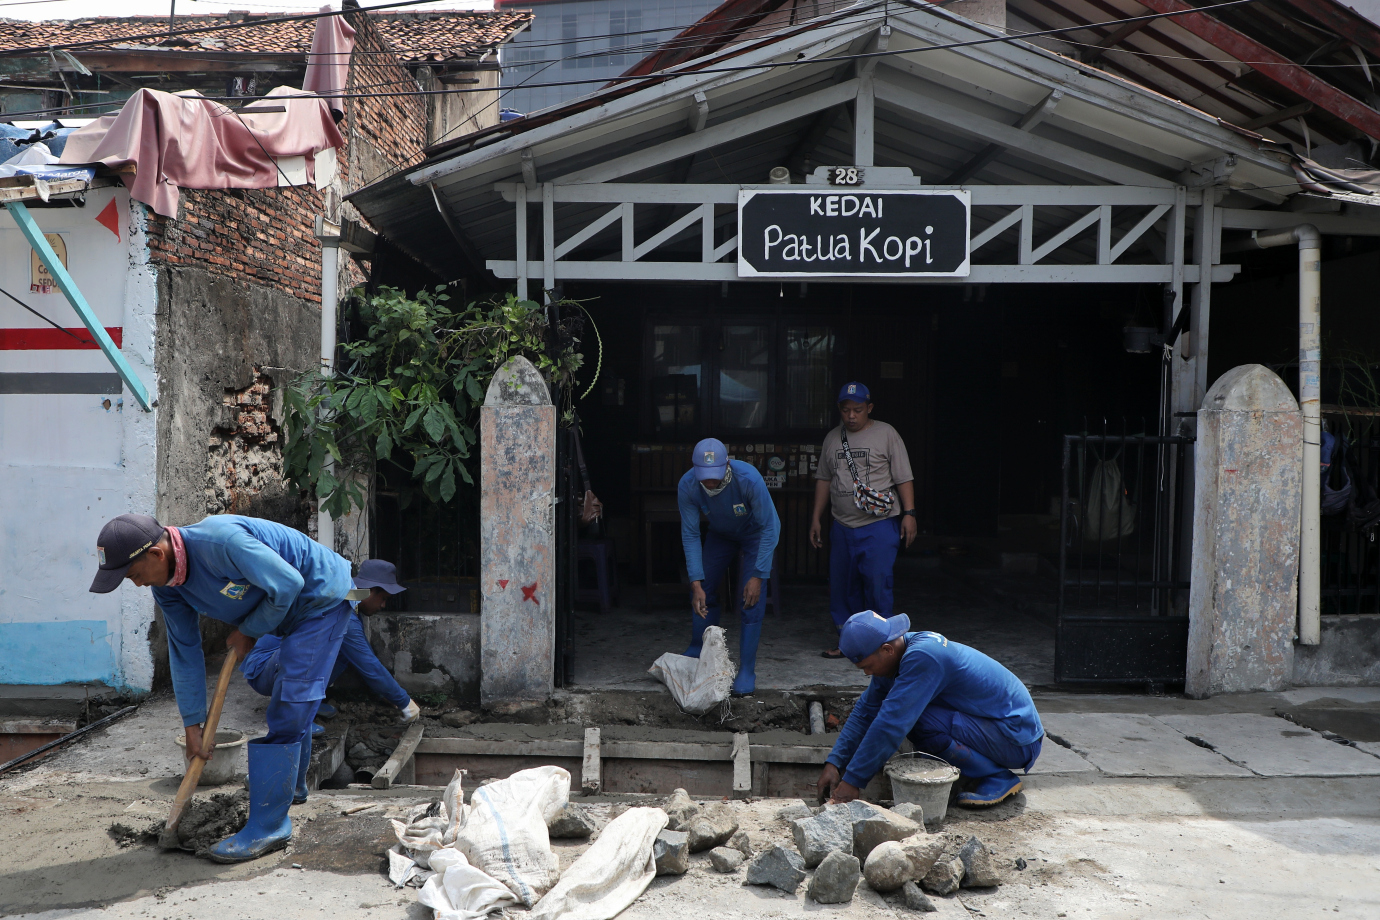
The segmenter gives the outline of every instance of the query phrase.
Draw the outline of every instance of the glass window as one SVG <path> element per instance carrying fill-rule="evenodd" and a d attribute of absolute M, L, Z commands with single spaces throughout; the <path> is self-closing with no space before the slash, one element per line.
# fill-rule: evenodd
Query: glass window
<path fill-rule="evenodd" d="M 836 422 L 835 415 L 833 369 L 836 339 L 832 326 L 799 326 L 786 329 L 785 380 L 786 391 L 785 426 L 791 429 L 827 429 Z"/>
<path fill-rule="evenodd" d="M 723 327 L 720 364 L 717 424 L 729 429 L 759 429 L 768 427 L 768 405 L 771 368 L 771 344 L 770 327 L 765 325 L 732 325 Z"/>
<path fill-rule="evenodd" d="M 651 394 L 654 432 L 673 439 L 692 438 L 698 433 L 702 355 L 701 327 L 694 325 L 654 325 L 651 344 L 652 366 Z"/>
<path fill-rule="evenodd" d="M 576 14 L 567 13 L 562 16 L 562 37 L 565 44 L 561 47 L 562 69 L 575 69 L 580 65 L 575 56 L 579 51 L 579 46 L 577 42 L 578 34 L 578 20 Z"/>

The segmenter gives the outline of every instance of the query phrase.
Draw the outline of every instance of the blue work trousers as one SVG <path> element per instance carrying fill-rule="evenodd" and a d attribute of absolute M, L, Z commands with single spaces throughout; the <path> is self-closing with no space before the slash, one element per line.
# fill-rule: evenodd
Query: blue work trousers
<path fill-rule="evenodd" d="M 376 656 L 365 635 L 362 624 L 357 614 L 352 612 L 327 687 L 334 684 L 347 667 L 353 667 L 370 690 L 399 709 L 405 709 L 411 697 L 397 682 Z M 261 695 L 270 696 L 279 673 L 279 648 L 266 649 L 261 661 L 253 661 L 254 657 L 259 655 L 262 639 L 247 662 L 245 670 L 254 675 L 247 678 L 252 688 Z"/>
<path fill-rule="evenodd" d="M 294 743 L 311 744 L 310 727 L 326 691 L 339 650 L 353 615 L 352 607 L 343 600 L 338 605 L 320 616 L 301 623 L 293 632 L 282 638 L 277 657 L 278 662 L 266 714 L 268 732 L 261 742 L 267 744 L 289 744 Z"/>
<path fill-rule="evenodd" d="M 941 757 L 951 743 L 956 741 L 980 753 L 998 765 L 1011 770 L 1029 770 L 1042 750 L 1042 739 L 1027 745 L 1016 744 L 1004 733 L 996 720 L 966 714 L 934 702 L 923 710 L 920 719 L 907 735 L 917 750 Z"/>
<path fill-rule="evenodd" d="M 739 577 L 736 596 L 726 599 L 735 604 L 741 601 L 742 594 L 751 571 L 755 565 L 760 542 L 759 535 L 739 541 L 709 530 L 705 540 L 702 559 L 705 576 L 702 585 L 706 595 L 707 616 L 700 626 L 719 625 L 722 602 L 720 588 L 729 565 L 735 558 L 739 559 Z M 764 616 L 769 579 L 764 578 L 758 602 L 742 611 L 741 623 L 747 625 L 761 623 Z M 692 620 L 701 620 L 692 614 Z"/>
<path fill-rule="evenodd" d="M 893 567 L 901 541 L 900 517 L 891 517 L 852 529 L 834 520 L 830 533 L 830 613 L 836 628 L 840 630 L 851 615 L 866 610 L 871 610 L 884 617 L 892 616 L 893 605 Z"/>

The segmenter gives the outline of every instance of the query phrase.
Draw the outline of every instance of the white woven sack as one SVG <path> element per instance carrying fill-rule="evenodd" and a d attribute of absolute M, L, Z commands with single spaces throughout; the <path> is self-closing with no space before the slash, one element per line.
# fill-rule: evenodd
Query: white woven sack
<path fill-rule="evenodd" d="M 658 658 L 649 670 L 651 674 L 666 684 L 676 702 L 686 711 L 695 714 L 703 714 L 728 698 L 737 671 L 727 651 L 724 628 L 711 626 L 704 630 L 701 656 L 697 659 L 673 653 L 667 653 Z"/>

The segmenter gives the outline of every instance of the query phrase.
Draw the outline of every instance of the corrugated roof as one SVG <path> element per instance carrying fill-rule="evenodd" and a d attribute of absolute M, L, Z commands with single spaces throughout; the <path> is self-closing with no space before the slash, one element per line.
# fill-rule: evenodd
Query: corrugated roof
<path fill-rule="evenodd" d="M 109 50 L 156 47 L 183 50 L 210 50 L 249 54 L 304 54 L 310 49 L 315 20 L 280 22 L 177 37 L 162 45 L 156 38 L 127 43 L 119 41 L 125 37 L 156 32 L 167 27 L 166 16 L 131 16 L 38 21 L 0 19 L 0 52 L 57 44 L 107 39 L 113 42 Z M 398 55 L 405 61 L 421 62 L 480 54 L 501 44 L 532 21 L 533 13 L 521 9 L 492 12 L 456 11 L 399 12 L 382 11 L 369 14 Z M 246 22 L 275 16 L 233 14 L 176 16 L 176 28 L 183 29 Z"/>

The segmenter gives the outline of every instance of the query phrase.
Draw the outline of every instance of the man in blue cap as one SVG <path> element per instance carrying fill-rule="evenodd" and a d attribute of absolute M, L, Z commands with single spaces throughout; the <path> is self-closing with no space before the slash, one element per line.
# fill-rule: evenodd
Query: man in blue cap
<path fill-rule="evenodd" d="M 843 654 L 872 679 L 841 730 L 817 784 L 822 801 L 851 802 L 908 736 L 917 750 L 943 758 L 976 784 L 957 797 L 957 804 L 970 807 L 990 807 L 1021 791 L 1022 783 L 1012 770 L 1028 771 L 1040 754 L 1044 732 L 1028 689 L 1008 670 L 985 654 L 932 632 L 911 632 L 906 614 L 885 618 L 870 610 L 850 616 L 839 636 Z"/>
<path fill-rule="evenodd" d="M 729 460 L 724 443 L 709 437 L 694 445 L 691 469 L 679 480 L 678 493 L 682 540 L 692 592 L 692 639 L 685 655 L 699 658 L 705 627 L 719 624 L 721 609 L 718 589 L 732 558 L 739 558 L 742 604 L 739 669 L 731 691 L 739 696 L 755 692 L 755 662 L 765 608 L 765 582 L 771 575 L 772 561 L 780 530 L 778 515 L 761 474 L 750 463 Z M 701 546 L 700 515 L 708 519 L 708 532 Z"/>
<path fill-rule="evenodd" d="M 351 617 L 327 686 L 333 685 L 347 667 L 353 667 L 369 689 L 401 710 L 401 721 L 409 724 L 420 716 L 420 709 L 379 660 L 370 645 L 358 616 Z M 385 609 L 389 595 L 395 595 L 407 589 L 396 583 L 396 567 L 388 561 L 371 559 L 361 563 L 360 574 L 353 579 L 355 589 L 370 592 L 355 605 L 356 614 L 368 616 Z M 261 637 L 244 661 L 241 669 L 251 687 L 262 695 L 271 697 L 278 682 L 282 677 L 280 641 L 275 635 Z M 327 711 L 324 702 L 317 712 L 323 716 L 334 715 L 334 710 Z M 296 805 L 305 801 L 304 794 L 300 801 L 293 799 Z"/>
<path fill-rule="evenodd" d="M 889 617 L 893 603 L 893 566 L 901 543 L 910 546 L 917 534 L 913 476 L 905 444 L 892 425 L 871 418 L 873 407 L 868 386 L 856 381 L 843 385 L 837 398 L 842 423 L 825 436 L 817 472 L 810 538 L 813 547 L 822 548 L 822 514 L 827 502 L 834 518 L 830 532 L 830 612 L 836 630 L 841 629 L 850 614 L 867 608 Z M 838 647 L 821 653 L 828 659 L 844 658 Z"/>
<path fill-rule="evenodd" d="M 98 594 L 113 591 L 126 577 L 137 587 L 151 586 L 167 632 L 173 686 L 185 729 L 187 754 L 211 758 L 215 740 L 202 737 L 207 711 L 205 666 L 198 618 L 200 613 L 234 626 L 225 643 L 244 660 L 259 638 L 270 634 L 280 638 L 279 659 L 280 670 L 266 714 L 268 733 L 248 744 L 250 814 L 244 829 L 210 848 L 209 858 L 225 863 L 249 860 L 286 845 L 293 829 L 287 812 L 295 797 L 304 799 L 311 752 L 311 727 L 353 612 L 346 599 L 351 589 L 350 562 L 300 532 L 274 522 L 235 515 L 214 515 L 188 527 L 165 527 L 147 514 L 122 514 L 106 523 L 98 538 L 99 571 L 89 590 Z"/>

